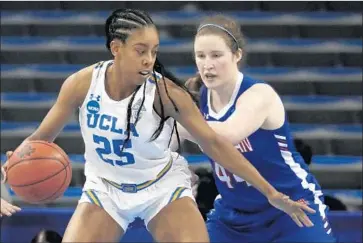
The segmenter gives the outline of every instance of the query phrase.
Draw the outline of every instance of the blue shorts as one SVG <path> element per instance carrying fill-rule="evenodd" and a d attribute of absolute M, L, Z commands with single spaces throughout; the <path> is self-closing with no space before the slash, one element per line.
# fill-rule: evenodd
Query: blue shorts
<path fill-rule="evenodd" d="M 232 209 L 229 209 L 217 207 L 209 213 L 207 221 L 207 227 L 211 242 L 221 242 L 225 243 L 230 242 L 247 242 L 300 242 L 336 242 L 330 225 L 326 217 L 323 218 L 319 211 L 318 205 L 309 202 L 309 206 L 317 211 L 315 214 L 308 214 L 308 216 L 315 226 L 311 227 L 304 227 L 300 228 L 288 215 L 271 207 L 268 213 L 262 213 L 263 217 L 258 219 L 254 216 L 257 214 L 251 215 L 241 214 Z M 249 223 L 246 225 L 241 225 L 235 222 L 241 222 L 243 221 Z M 254 220 L 245 220 L 251 216 Z M 329 209 L 325 209 L 325 216 L 328 210 Z"/>

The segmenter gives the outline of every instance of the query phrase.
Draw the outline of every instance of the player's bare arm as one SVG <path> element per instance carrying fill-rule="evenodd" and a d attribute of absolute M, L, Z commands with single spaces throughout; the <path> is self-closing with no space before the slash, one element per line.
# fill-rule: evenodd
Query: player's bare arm
<path fill-rule="evenodd" d="M 166 82 L 169 95 L 173 100 L 178 110 L 177 112 L 172 103 L 166 94 L 165 87 L 162 81 L 158 82 L 161 98 L 165 107 L 166 115 L 172 117 L 180 123 L 194 137 L 205 153 L 224 167 L 233 173 L 243 178 L 266 196 L 269 197 L 277 193 L 278 193 L 259 173 L 234 147 L 231 143 L 225 141 L 224 137 L 219 136 L 210 128 L 197 108 L 189 94 L 170 81 Z M 160 104 L 158 101 L 158 95 L 155 98 L 155 107 L 160 110 Z"/>
<path fill-rule="evenodd" d="M 290 215 L 297 224 L 301 227 L 305 226 L 312 227 L 312 223 L 303 210 L 312 213 L 316 212 L 306 205 L 290 200 L 288 196 L 281 194 L 264 179 L 257 170 L 246 158 L 242 156 L 234 146 L 221 136 L 218 136 L 207 124 L 193 101 L 187 93 L 171 83 L 168 87 L 169 94 L 173 99 L 179 110 L 177 113 L 173 106 L 165 99 L 168 99 L 166 95 L 161 93 L 164 104 L 168 104 L 167 109 L 168 114 L 178 121 L 194 137 L 196 141 L 207 155 L 217 162 L 222 166 L 234 174 L 242 178 L 253 186 L 268 198 L 270 204 Z M 162 84 L 160 90 L 163 90 Z"/>
<path fill-rule="evenodd" d="M 264 84 L 256 84 L 239 97 L 236 104 L 236 109 L 233 113 L 230 118 L 223 122 L 213 121 L 208 121 L 209 126 L 219 135 L 224 137 L 235 145 L 252 134 L 260 128 L 268 129 L 269 130 L 278 128 L 283 124 L 285 115 L 283 105 L 277 93 L 273 90 L 271 86 Z M 184 129 L 180 127 L 181 133 L 181 137 L 190 141 L 195 142 L 197 141 Z"/>
<path fill-rule="evenodd" d="M 43 140 L 53 142 L 79 106 L 81 105 L 85 97 L 90 84 L 92 73 L 93 66 L 90 66 L 72 75 L 66 79 L 61 88 L 57 99 L 55 103 L 49 111 L 45 117 L 36 131 L 27 138 L 27 140 Z"/>
<path fill-rule="evenodd" d="M 81 105 L 86 95 L 91 79 L 93 66 L 90 66 L 75 73 L 68 77 L 62 85 L 59 94 L 55 103 L 49 111 L 43 120 L 38 128 L 28 137 L 24 141 L 38 140 L 42 140 L 50 142 L 53 142 L 58 135 L 74 113 L 77 108 Z M 1 173 L 3 174 L 3 178 L 2 183 L 6 182 L 6 178 L 7 160 L 1 168 Z M 7 151 L 6 154 L 7 158 L 10 158 L 12 154 L 12 151 Z"/>
<path fill-rule="evenodd" d="M 215 122 L 209 121 L 208 123 L 217 134 L 225 136 L 230 141 L 234 144 L 238 144 L 238 143 L 252 134 L 260 128 L 269 130 L 276 129 L 283 125 L 284 121 L 284 109 L 279 97 L 278 96 L 271 86 L 264 84 L 255 84 L 242 95 L 237 99 L 236 109 L 233 113 L 230 118 L 223 122 Z"/>

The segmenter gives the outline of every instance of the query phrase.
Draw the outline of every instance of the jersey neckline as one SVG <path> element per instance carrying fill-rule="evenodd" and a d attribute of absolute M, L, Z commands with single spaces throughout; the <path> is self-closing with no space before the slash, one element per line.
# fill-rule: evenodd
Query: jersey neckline
<path fill-rule="evenodd" d="M 233 105 L 237 96 L 244 77 L 243 73 L 239 72 L 238 75 L 238 80 L 237 80 L 235 85 L 234 90 L 230 99 L 227 105 L 222 108 L 219 112 L 215 112 L 212 107 L 211 104 L 211 94 L 210 89 L 207 89 L 207 98 L 208 110 L 209 116 L 214 117 L 212 118 L 218 119 L 222 118 Z"/>
<path fill-rule="evenodd" d="M 109 102 L 115 104 L 128 104 L 128 103 L 132 97 L 132 96 L 134 93 L 135 92 L 139 92 L 135 90 L 135 91 L 128 96 L 120 100 L 115 100 L 110 97 L 106 90 L 106 84 L 107 76 L 106 78 L 108 68 L 115 62 L 112 60 L 108 60 L 110 61 L 106 61 L 106 64 L 102 74 L 104 78 L 103 77 L 102 92 L 103 96 L 106 98 L 107 102 Z M 144 87 L 141 86 L 139 90 Z"/>

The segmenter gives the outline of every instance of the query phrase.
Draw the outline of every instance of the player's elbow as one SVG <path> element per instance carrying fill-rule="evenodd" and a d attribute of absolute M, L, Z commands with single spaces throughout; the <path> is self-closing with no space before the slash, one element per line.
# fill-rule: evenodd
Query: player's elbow
<path fill-rule="evenodd" d="M 221 147 L 223 147 L 223 144 L 227 141 L 225 137 L 221 136 L 216 133 L 211 133 L 208 137 L 207 143 L 204 147 L 205 152 L 214 154 L 219 152 Z"/>
<path fill-rule="evenodd" d="M 222 139 L 222 142 L 226 142 L 227 141 L 233 144 L 233 145 L 237 145 L 242 140 L 240 134 L 235 131 L 230 130 L 228 131 L 227 131 L 222 134 L 217 134 L 221 137 L 219 138 L 217 138 L 217 143 L 220 142 L 218 139 Z"/>
<path fill-rule="evenodd" d="M 235 130 L 237 129 L 231 129 L 231 127 L 236 127 L 233 125 L 231 125 L 226 122 L 221 123 L 211 122 L 209 124 L 216 133 L 224 139 L 224 141 L 228 141 L 235 145 L 239 143 L 241 141 L 240 137 L 240 133 Z"/>

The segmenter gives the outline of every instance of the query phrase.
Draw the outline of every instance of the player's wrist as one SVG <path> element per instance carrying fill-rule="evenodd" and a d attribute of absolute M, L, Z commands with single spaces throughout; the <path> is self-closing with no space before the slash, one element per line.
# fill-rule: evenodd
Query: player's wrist
<path fill-rule="evenodd" d="M 278 194 L 279 196 L 279 193 L 274 187 L 270 186 L 266 189 L 265 195 L 269 200 L 275 198 Z"/>

